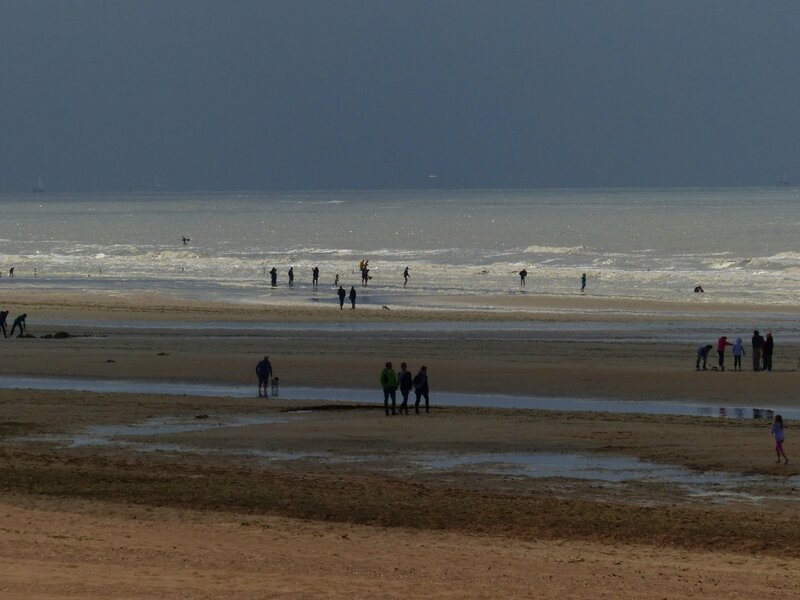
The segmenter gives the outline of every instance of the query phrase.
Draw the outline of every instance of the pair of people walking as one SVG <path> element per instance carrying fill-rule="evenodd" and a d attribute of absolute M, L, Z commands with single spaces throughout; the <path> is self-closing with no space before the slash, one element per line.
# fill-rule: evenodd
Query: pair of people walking
<path fill-rule="evenodd" d="M 347 293 L 343 287 L 339 286 L 337 293 L 339 300 L 341 310 L 343 307 Z M 357 293 L 354 286 L 351 287 L 349 294 L 349 298 L 351 302 L 351 309 L 355 309 L 356 305 L 356 301 Z"/>
<path fill-rule="evenodd" d="M 405 362 L 401 363 L 401 369 L 398 374 L 393 370 L 391 362 L 387 362 L 380 376 L 380 383 L 384 396 L 384 407 L 386 416 L 401 414 L 409 414 L 408 400 L 412 388 L 416 395 L 415 408 L 415 414 L 420 414 L 420 408 L 421 398 L 425 398 L 425 412 L 430 413 L 429 394 L 429 389 L 426 366 L 421 366 L 419 372 L 412 378 Z M 403 400 L 398 410 L 396 406 L 396 392 L 399 388 Z M 391 398 L 391 409 L 388 403 Z"/>

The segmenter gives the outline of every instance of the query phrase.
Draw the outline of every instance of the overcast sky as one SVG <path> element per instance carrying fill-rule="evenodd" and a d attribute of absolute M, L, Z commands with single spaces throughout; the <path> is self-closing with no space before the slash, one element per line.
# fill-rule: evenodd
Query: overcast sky
<path fill-rule="evenodd" d="M 800 3 L 795 0 L 552 0 L 398 0 L 120 1 L 0 0 L 0 191 L 29 190 L 39 174 L 50 191 L 151 189 L 156 175 L 168 190 L 254 190 L 259 189 L 688 186 L 772 185 L 781 171 L 800 183 Z"/>

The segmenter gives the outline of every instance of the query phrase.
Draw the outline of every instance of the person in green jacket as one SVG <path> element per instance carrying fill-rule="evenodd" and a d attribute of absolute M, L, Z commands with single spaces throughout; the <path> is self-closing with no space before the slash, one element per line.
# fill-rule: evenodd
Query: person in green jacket
<path fill-rule="evenodd" d="M 380 382 L 384 395 L 384 404 L 386 416 L 392 415 L 396 415 L 396 390 L 398 386 L 397 376 L 392 367 L 392 362 L 387 362 L 380 376 Z M 388 399 L 391 397 L 392 402 L 391 407 L 391 414 L 389 411 Z"/>

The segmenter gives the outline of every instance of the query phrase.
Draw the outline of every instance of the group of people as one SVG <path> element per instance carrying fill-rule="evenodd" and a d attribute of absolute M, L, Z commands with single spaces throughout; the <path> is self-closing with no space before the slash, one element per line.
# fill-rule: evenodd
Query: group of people
<path fill-rule="evenodd" d="M 423 396 L 425 400 L 425 412 L 430 413 L 429 392 L 429 386 L 427 372 L 427 367 L 423 365 L 415 376 L 412 376 L 405 362 L 401 363 L 400 372 L 395 372 L 391 362 L 387 362 L 380 375 L 380 383 L 384 397 L 384 407 L 386 416 L 395 415 L 409 414 L 408 399 L 413 388 L 416 397 L 415 404 L 415 414 L 420 414 L 420 403 Z M 399 388 L 402 400 L 399 409 L 396 404 L 396 393 Z M 391 398 L 391 408 L 388 402 Z"/>
<path fill-rule="evenodd" d="M 772 365 L 774 342 L 772 332 L 768 332 L 765 338 L 758 330 L 754 330 L 751 340 L 753 371 L 772 371 Z M 731 346 L 731 351 L 734 361 L 734 371 L 742 371 L 742 359 L 746 354 L 745 346 L 741 337 L 737 338 L 735 343 L 729 343 L 727 336 L 722 336 L 717 340 L 718 367 L 720 371 L 725 371 L 725 355 L 727 346 Z M 714 347 L 711 343 L 698 347 L 697 352 L 696 370 L 707 370 L 708 355 Z"/>
<path fill-rule="evenodd" d="M 15 331 L 19 328 L 19 333 L 18 337 L 22 337 L 27 331 L 26 322 L 27 314 L 25 313 L 21 314 L 14 319 L 10 333 L 7 330 L 7 324 L 9 311 L 0 311 L 0 331 L 2 331 L 4 338 L 14 335 Z"/>

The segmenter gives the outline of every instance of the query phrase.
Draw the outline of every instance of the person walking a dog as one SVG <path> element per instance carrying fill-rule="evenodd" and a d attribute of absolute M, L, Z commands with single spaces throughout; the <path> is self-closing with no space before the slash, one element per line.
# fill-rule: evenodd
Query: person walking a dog
<path fill-rule="evenodd" d="M 272 375 L 272 367 L 267 355 L 256 365 L 256 373 L 258 377 L 258 396 L 261 397 L 263 387 L 263 396 L 268 398 L 268 393 L 270 382 Z"/>

